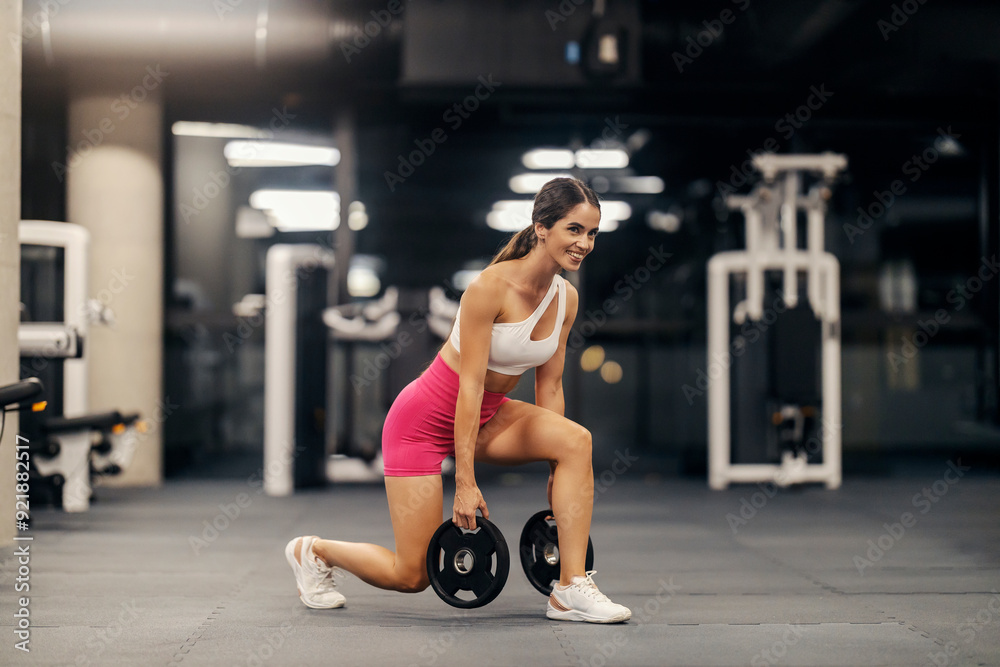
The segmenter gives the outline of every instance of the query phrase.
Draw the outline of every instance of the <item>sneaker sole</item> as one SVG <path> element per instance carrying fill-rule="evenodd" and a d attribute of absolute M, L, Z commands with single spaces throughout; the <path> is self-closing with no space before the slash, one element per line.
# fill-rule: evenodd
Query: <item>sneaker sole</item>
<path fill-rule="evenodd" d="M 601 617 L 589 615 L 576 610 L 571 610 L 563 612 L 550 607 L 546 613 L 547 618 L 552 620 L 584 622 L 603 624 L 623 623 L 630 620 L 632 614 L 622 613 L 609 617 Z"/>
<path fill-rule="evenodd" d="M 298 578 L 298 573 L 301 568 L 300 564 L 295 558 L 295 544 L 301 538 L 295 538 L 286 545 L 285 552 L 286 559 L 293 571 L 293 575 L 296 580 L 298 594 L 300 599 L 305 606 L 314 609 L 331 609 L 344 607 L 346 603 L 346 597 L 332 604 L 320 604 L 309 601 L 302 596 Z"/>

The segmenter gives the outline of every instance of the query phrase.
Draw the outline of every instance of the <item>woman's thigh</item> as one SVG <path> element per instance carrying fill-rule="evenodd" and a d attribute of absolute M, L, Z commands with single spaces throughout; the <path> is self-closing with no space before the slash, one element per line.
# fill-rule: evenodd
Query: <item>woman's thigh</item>
<path fill-rule="evenodd" d="M 409 571 L 415 574 L 419 572 L 426 573 L 426 554 L 431 537 L 442 522 L 442 479 L 440 475 L 426 476 L 386 477 L 385 482 L 388 501 L 395 539 L 396 569 Z"/>
<path fill-rule="evenodd" d="M 479 430 L 475 460 L 498 465 L 516 465 L 539 461 L 559 461 L 571 452 L 580 452 L 584 443 L 589 457 L 590 434 L 586 429 L 572 421 L 550 410 L 525 402 L 513 400 L 501 405 L 496 414 Z"/>

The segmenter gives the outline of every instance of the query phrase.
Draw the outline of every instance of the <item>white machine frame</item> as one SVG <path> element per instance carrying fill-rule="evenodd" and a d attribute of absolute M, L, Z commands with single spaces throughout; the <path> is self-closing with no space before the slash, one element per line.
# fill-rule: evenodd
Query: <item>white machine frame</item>
<path fill-rule="evenodd" d="M 271 496 L 287 496 L 294 492 L 295 439 L 296 363 L 296 333 L 298 274 L 300 270 L 319 265 L 331 270 L 334 265 L 334 253 L 322 246 L 310 244 L 278 244 L 269 248 L 266 257 L 265 346 L 264 447 L 263 485 L 265 493 Z"/>
<path fill-rule="evenodd" d="M 38 344 L 40 338 L 59 335 L 52 327 L 75 333 L 82 340 L 86 341 L 88 322 L 87 316 L 88 270 L 90 234 L 87 229 L 78 224 L 52 221 L 22 220 L 19 225 L 19 244 L 59 247 L 64 248 L 64 323 L 21 325 L 19 332 L 19 343 L 23 342 L 31 353 L 35 351 L 29 343 Z M 60 455 L 50 460 L 36 458 L 33 462 L 41 475 L 62 474 L 65 480 L 63 488 L 63 509 L 68 512 L 81 512 L 89 509 L 90 493 L 90 468 L 91 434 L 90 429 L 59 434 L 56 438 L 60 447 Z M 63 416 L 68 417 L 81 417 L 88 411 L 88 363 L 85 342 L 81 354 L 76 358 L 63 358 Z M 66 346 L 53 347 L 59 357 L 66 356 L 70 347 L 68 337 Z M 41 356 L 49 356 L 43 348 Z"/>
<path fill-rule="evenodd" d="M 89 268 L 88 270 L 90 234 L 83 226 L 73 223 L 33 220 L 22 220 L 19 225 L 19 243 L 64 248 L 64 322 L 61 329 L 75 331 L 79 339 L 86 340 L 89 326 L 87 301 Z M 83 416 L 88 410 L 88 362 L 84 343 L 82 354 L 77 358 L 66 358 L 63 363 L 63 414 L 67 417 Z M 38 325 L 23 325 L 18 338 L 25 343 L 44 335 L 59 336 L 58 332 L 44 333 Z M 67 352 L 60 347 L 58 357 L 67 356 Z"/>
<path fill-rule="evenodd" d="M 805 453 L 784 452 L 781 464 L 731 464 L 732 445 L 729 364 L 708 387 L 708 421 L 709 487 L 722 490 L 732 483 L 772 482 L 779 486 L 810 482 L 823 482 L 831 490 L 839 487 L 842 479 L 841 452 L 841 367 L 839 264 L 835 256 L 824 251 L 824 219 L 830 191 L 826 183 L 816 183 L 805 197 L 800 194 L 801 172 L 819 172 L 828 183 L 848 164 L 845 156 L 828 153 L 816 155 L 757 155 L 752 162 L 765 178 L 749 195 L 729 195 L 726 205 L 745 214 L 747 249 L 718 253 L 708 262 L 708 364 L 728 357 L 730 342 L 730 317 L 739 325 L 747 320 L 760 321 L 764 316 L 764 279 L 766 270 L 784 272 L 784 301 L 790 309 L 798 305 L 798 273 L 806 273 L 808 303 L 821 323 L 821 432 L 822 464 L 809 464 Z M 734 275 L 745 275 L 747 297 L 732 310 L 729 301 L 730 279 Z M 807 213 L 806 250 L 798 249 L 797 220 L 799 209 Z"/>

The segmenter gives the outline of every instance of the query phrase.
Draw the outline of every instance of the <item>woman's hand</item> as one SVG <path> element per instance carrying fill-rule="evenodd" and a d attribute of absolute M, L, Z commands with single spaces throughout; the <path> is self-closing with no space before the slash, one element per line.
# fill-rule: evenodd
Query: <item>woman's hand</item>
<path fill-rule="evenodd" d="M 476 529 L 476 509 L 481 510 L 484 518 L 489 519 L 489 511 L 478 486 L 474 483 L 457 483 L 453 512 L 453 522 L 460 528 L 466 528 L 472 530 Z"/>

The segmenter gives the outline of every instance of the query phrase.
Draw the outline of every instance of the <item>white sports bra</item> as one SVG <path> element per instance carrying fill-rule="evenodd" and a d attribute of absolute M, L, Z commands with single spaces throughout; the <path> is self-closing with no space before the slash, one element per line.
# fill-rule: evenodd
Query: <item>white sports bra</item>
<path fill-rule="evenodd" d="M 513 323 L 493 323 L 489 357 L 487 368 L 492 371 L 508 375 L 520 375 L 529 369 L 540 366 L 549 360 L 555 353 L 558 347 L 559 337 L 565 317 L 566 295 L 565 280 L 556 274 L 548 291 L 535 311 L 524 321 Z M 543 340 L 531 340 L 530 336 L 535 326 L 547 309 L 557 290 L 559 294 L 556 321 L 551 334 Z M 456 350 L 460 352 L 459 341 L 460 306 L 449 340 Z"/>

